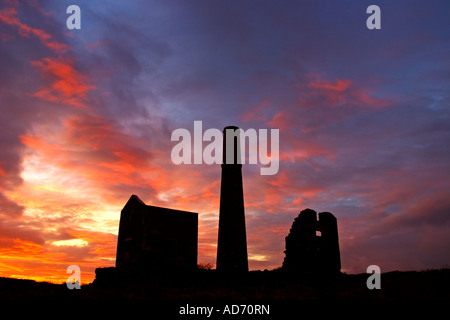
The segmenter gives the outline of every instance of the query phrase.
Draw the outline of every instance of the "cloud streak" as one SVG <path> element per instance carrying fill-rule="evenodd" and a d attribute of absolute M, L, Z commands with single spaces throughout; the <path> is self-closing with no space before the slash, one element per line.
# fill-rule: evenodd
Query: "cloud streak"
<path fill-rule="evenodd" d="M 82 108 L 87 106 L 82 102 L 86 100 L 87 93 L 96 88 L 93 86 L 88 84 L 85 76 L 81 75 L 71 64 L 58 59 L 45 58 L 41 61 L 32 61 L 31 65 L 40 69 L 47 76 L 51 77 L 53 81 L 47 88 L 43 88 L 33 94 L 38 98 L 53 102 L 59 102 L 76 107 Z"/>
<path fill-rule="evenodd" d="M 66 53 L 69 49 L 68 45 L 57 41 L 52 40 L 52 35 L 40 29 L 31 27 L 28 25 L 21 22 L 17 15 L 18 11 L 14 8 L 7 8 L 0 11 L 0 21 L 17 29 L 19 35 L 23 37 L 28 37 L 33 36 L 39 39 L 46 47 L 50 49 L 56 53 Z"/>

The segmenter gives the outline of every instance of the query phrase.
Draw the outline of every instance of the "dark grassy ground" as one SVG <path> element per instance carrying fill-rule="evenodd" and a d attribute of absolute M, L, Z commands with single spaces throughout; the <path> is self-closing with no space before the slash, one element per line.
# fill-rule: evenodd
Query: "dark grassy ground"
<path fill-rule="evenodd" d="M 260 300 L 293 300 L 297 301 L 308 300 L 383 300 L 390 301 L 419 300 L 450 301 L 450 269 L 434 270 L 419 272 L 393 272 L 381 274 L 381 290 L 369 290 L 365 283 L 370 274 L 351 275 L 341 274 L 335 277 L 324 277 L 316 275 L 301 275 L 275 271 L 255 271 L 244 274 L 220 274 L 213 271 L 202 271 L 184 274 L 177 273 L 169 274 L 147 275 L 147 279 L 140 279 L 118 281 L 114 273 L 114 269 L 97 269 L 97 280 L 86 289 L 90 292 L 121 299 L 150 299 L 195 301 Z M 101 275 L 102 271 L 106 273 Z"/>
<path fill-rule="evenodd" d="M 365 318 L 368 314 L 383 317 L 387 315 L 413 315 L 418 312 L 437 312 L 436 310 L 446 310 L 450 304 L 450 269 L 445 269 L 416 272 L 391 272 L 381 274 L 381 290 L 369 290 L 365 283 L 370 274 L 348 275 L 344 274 L 328 279 L 310 275 L 296 275 L 278 271 L 255 271 L 240 275 L 227 275 L 217 273 L 213 270 L 202 270 L 190 273 L 148 274 L 145 279 L 134 276 L 127 279 L 118 280 L 113 268 L 97 269 L 97 278 L 93 283 L 81 286 L 79 290 L 69 290 L 66 285 L 6 278 L 0 278 L 0 306 L 9 306 L 16 302 L 21 306 L 28 306 L 30 302 L 38 302 L 38 306 L 69 306 L 79 308 L 86 305 L 101 306 L 101 312 L 107 311 L 114 316 L 114 312 L 126 308 L 130 310 L 143 310 L 150 315 L 158 313 L 165 314 L 169 318 L 179 317 L 190 318 L 206 317 L 206 315 L 182 316 L 178 313 L 184 306 L 214 306 L 216 311 L 213 318 L 224 317 L 222 313 L 226 305 L 257 304 L 270 305 L 270 315 L 252 315 L 252 317 L 291 318 L 296 314 L 303 314 L 308 311 L 327 316 L 337 313 L 345 315 L 349 312 Z M 225 315 L 237 319 L 247 318 L 242 315 Z M 306 317 L 295 315 L 296 319 Z M 137 303 L 140 309 L 134 308 Z"/>
<path fill-rule="evenodd" d="M 333 278 L 325 278 L 309 275 L 303 276 L 276 271 L 255 271 L 242 275 L 233 275 L 219 274 L 214 271 L 201 271 L 189 273 L 157 274 L 147 274 L 146 279 L 140 278 L 118 280 L 113 269 L 97 269 L 97 279 L 91 284 L 82 286 L 80 290 L 69 290 L 65 284 L 54 284 L 43 282 L 5 278 L 0 278 L 0 300 L 17 299 L 48 299 L 107 300 L 128 300 L 201 301 L 301 301 L 328 300 L 353 301 L 444 301 L 450 302 L 450 269 L 433 270 L 417 272 L 390 272 L 381 274 L 381 290 L 369 290 L 366 286 L 366 281 L 370 274 L 349 275 L 343 274 Z"/>

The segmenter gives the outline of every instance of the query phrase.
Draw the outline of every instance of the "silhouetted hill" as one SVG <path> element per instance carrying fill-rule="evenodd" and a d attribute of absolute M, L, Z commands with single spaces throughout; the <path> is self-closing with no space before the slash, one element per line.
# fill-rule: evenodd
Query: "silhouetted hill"
<path fill-rule="evenodd" d="M 202 270 L 197 272 L 187 273 L 149 275 L 146 279 L 137 279 L 119 280 L 115 277 L 113 268 L 97 269 L 110 274 L 97 279 L 89 285 L 83 285 L 80 290 L 68 290 L 65 284 L 55 284 L 7 278 L 0 278 L 0 301 L 22 299 L 45 299 L 91 301 L 109 300 L 138 301 L 172 301 L 184 303 L 197 302 L 266 301 L 319 301 L 324 300 L 347 301 L 443 301 L 450 302 L 450 269 L 433 270 L 418 272 L 390 272 L 381 274 L 381 290 L 370 290 L 365 286 L 369 274 L 348 275 L 344 274 L 332 279 L 321 279 L 316 276 L 301 276 L 279 271 L 255 271 L 240 275 L 222 274 L 218 273 L 214 270 Z"/>

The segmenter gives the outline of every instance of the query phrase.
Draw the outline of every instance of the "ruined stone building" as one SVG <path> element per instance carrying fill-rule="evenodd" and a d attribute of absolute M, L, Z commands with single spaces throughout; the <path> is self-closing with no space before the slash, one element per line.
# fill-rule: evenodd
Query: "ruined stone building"
<path fill-rule="evenodd" d="M 326 212 L 320 212 L 318 221 L 316 211 L 309 209 L 304 209 L 295 219 L 290 230 L 289 234 L 286 238 L 286 244 L 285 257 L 282 268 L 287 271 L 314 273 L 331 274 L 339 273 L 341 268 L 337 221 L 333 214 Z"/>
<path fill-rule="evenodd" d="M 116 268 L 118 272 L 164 270 L 193 270 L 197 269 L 198 213 L 170 209 L 147 205 L 136 196 L 132 195 L 121 212 L 116 258 Z M 216 270 L 224 272 L 245 272 L 249 271 L 248 264 L 244 200 L 242 176 L 242 165 L 236 160 L 240 158 L 240 131 L 236 126 L 224 127 L 222 176 L 221 177 L 220 203 Z M 328 212 L 317 213 L 310 209 L 304 209 L 295 219 L 286 240 L 286 249 L 282 269 L 286 271 L 309 273 L 338 274 L 341 268 L 337 221 L 334 215 Z M 227 163 L 226 156 L 231 149 L 234 160 Z M 226 130 L 231 130 L 232 134 L 227 139 Z"/>
<path fill-rule="evenodd" d="M 134 271 L 167 270 L 181 269 L 186 270 L 194 270 L 197 266 L 198 217 L 197 213 L 175 210 L 147 205 L 139 199 L 136 195 L 132 195 L 121 212 L 116 258 L 116 268 L 120 271 Z"/>

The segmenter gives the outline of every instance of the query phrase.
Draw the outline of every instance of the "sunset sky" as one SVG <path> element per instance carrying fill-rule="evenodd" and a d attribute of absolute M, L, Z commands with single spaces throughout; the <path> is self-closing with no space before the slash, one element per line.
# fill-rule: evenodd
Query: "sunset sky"
<path fill-rule="evenodd" d="M 193 132 L 194 121 L 203 121 L 203 130 L 235 125 L 245 129 L 280 129 L 280 169 L 275 176 L 260 176 L 260 165 L 243 165 L 249 267 L 252 271 L 281 267 L 286 236 L 294 219 L 303 208 L 332 212 L 338 218 L 342 272 L 363 273 L 369 265 L 378 264 L 383 272 L 395 270 L 420 270 L 450 265 L 450 1 L 248 1 L 244 0 L 142 1 L 2 1 L 0 6 L 0 276 L 60 282 L 67 280 L 66 267 L 80 265 L 83 284 L 93 281 L 95 267 L 114 266 L 120 211 L 133 193 L 147 204 L 199 213 L 198 263 L 215 263 L 220 189 L 220 165 L 174 165 L 171 160 L 171 132 L 180 127 Z M 366 29 L 366 8 L 373 3 L 381 7 L 381 30 Z M 66 29 L 67 7 L 73 3 L 81 7 L 81 30 Z"/>

